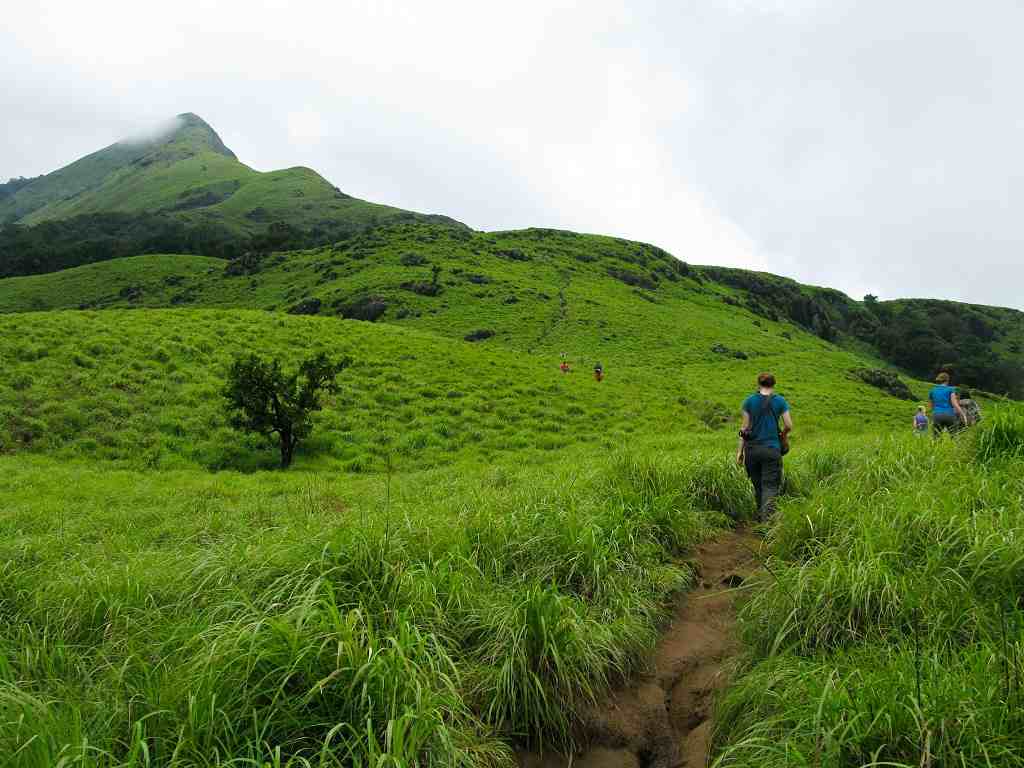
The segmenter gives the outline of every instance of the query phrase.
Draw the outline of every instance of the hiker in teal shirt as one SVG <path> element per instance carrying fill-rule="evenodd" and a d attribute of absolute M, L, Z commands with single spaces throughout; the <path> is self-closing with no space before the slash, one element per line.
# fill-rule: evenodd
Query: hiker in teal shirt
<path fill-rule="evenodd" d="M 782 458 L 784 445 L 788 451 L 788 435 L 792 428 L 792 419 L 789 406 L 785 399 L 774 392 L 775 378 L 771 373 L 763 373 L 758 376 L 758 392 L 746 398 L 742 405 L 742 420 L 739 445 L 736 458 L 737 462 L 744 466 L 754 488 L 758 517 L 763 520 L 774 512 L 775 499 L 780 490 L 782 479 Z M 781 417 L 785 428 L 780 434 L 778 422 Z"/>
<path fill-rule="evenodd" d="M 929 405 L 932 411 L 933 436 L 938 438 L 944 430 L 954 435 L 966 422 L 966 418 L 960 404 L 957 390 L 949 385 L 950 377 L 948 373 L 944 371 L 938 374 L 936 378 L 937 385 L 929 391 Z"/>

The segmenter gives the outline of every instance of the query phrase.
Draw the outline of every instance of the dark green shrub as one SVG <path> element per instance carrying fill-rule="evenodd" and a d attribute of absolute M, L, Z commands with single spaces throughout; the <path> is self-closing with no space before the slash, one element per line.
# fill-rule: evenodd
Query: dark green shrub
<path fill-rule="evenodd" d="M 532 258 L 529 255 L 518 249 L 511 248 L 509 249 L 504 249 L 496 251 L 496 255 L 502 258 L 514 261 L 528 261 Z"/>
<path fill-rule="evenodd" d="M 335 302 L 336 311 L 345 318 L 370 322 L 374 322 L 386 313 L 389 304 L 382 298 L 375 296 L 367 296 L 344 302 Z"/>
<path fill-rule="evenodd" d="M 401 265 L 409 267 L 419 266 L 423 266 L 429 263 L 425 257 L 419 254 L 412 252 L 407 252 L 400 257 L 400 261 Z"/>
<path fill-rule="evenodd" d="M 904 381 L 894 372 L 877 369 L 858 368 L 851 371 L 852 376 L 897 398 L 910 401 L 917 399 Z"/>
<path fill-rule="evenodd" d="M 248 251 L 232 259 L 225 265 L 224 272 L 224 276 L 238 276 L 249 275 L 257 273 L 261 270 L 264 254 L 252 251 Z"/>
<path fill-rule="evenodd" d="M 320 299 L 314 297 L 304 299 L 291 307 L 286 311 L 290 314 L 297 315 L 315 315 L 319 313 L 322 303 Z"/>
<path fill-rule="evenodd" d="M 607 271 L 608 275 L 630 286 L 644 288 L 648 290 L 655 290 L 658 286 L 657 281 L 651 277 L 639 274 L 628 269 L 620 268 L 609 268 Z"/>
<path fill-rule="evenodd" d="M 324 352 L 304 361 L 295 373 L 284 374 L 279 360 L 265 361 L 254 354 L 234 360 L 223 393 L 227 403 L 227 413 L 231 427 L 271 438 L 276 435 L 281 455 L 281 467 L 286 468 L 291 464 L 295 448 L 299 441 L 309 436 L 312 430 L 311 415 L 322 408 L 320 391 L 336 392 L 336 376 L 349 365 L 349 360 L 331 361 Z"/>

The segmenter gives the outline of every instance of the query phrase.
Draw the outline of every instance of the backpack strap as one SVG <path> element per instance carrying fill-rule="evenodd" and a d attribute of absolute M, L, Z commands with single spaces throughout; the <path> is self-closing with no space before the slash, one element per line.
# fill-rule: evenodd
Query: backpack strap
<path fill-rule="evenodd" d="M 774 399 L 775 395 L 773 394 L 769 396 L 761 395 L 761 406 L 754 421 L 750 428 L 752 434 L 756 435 L 759 427 L 763 419 L 768 412 L 772 410 L 771 405 Z"/>

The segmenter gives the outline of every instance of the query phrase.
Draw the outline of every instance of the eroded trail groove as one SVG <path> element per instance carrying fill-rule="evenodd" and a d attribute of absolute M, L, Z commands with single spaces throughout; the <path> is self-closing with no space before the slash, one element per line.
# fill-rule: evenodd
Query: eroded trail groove
<path fill-rule="evenodd" d="M 710 718 L 714 695 L 726 682 L 727 661 L 739 650 L 735 634 L 734 591 L 756 568 L 760 539 L 746 530 L 728 531 L 696 548 L 693 559 L 696 571 L 695 587 L 679 599 L 675 615 L 656 646 L 646 672 L 587 711 L 581 736 L 587 750 L 571 759 L 563 755 L 520 754 L 519 761 L 522 768 L 559 768 L 570 765 L 582 768 L 705 768 L 712 725 Z"/>

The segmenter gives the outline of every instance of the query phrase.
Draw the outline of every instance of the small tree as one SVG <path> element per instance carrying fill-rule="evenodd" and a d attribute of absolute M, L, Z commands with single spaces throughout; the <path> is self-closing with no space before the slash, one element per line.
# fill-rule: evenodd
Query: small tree
<path fill-rule="evenodd" d="M 304 361 L 296 373 L 284 374 L 279 360 L 266 361 L 254 354 L 236 359 L 231 367 L 223 394 L 227 402 L 229 421 L 233 428 L 263 435 L 272 439 L 276 435 L 279 444 L 282 469 L 291 465 L 296 445 L 310 434 L 312 427 L 311 414 L 322 409 L 320 392 L 337 392 L 336 376 L 350 364 L 348 358 L 333 362 L 324 352 Z"/>

